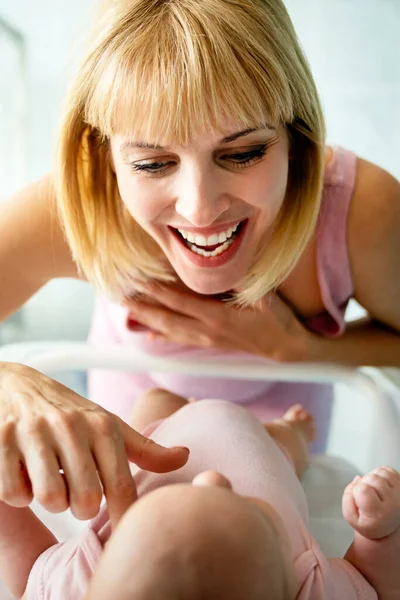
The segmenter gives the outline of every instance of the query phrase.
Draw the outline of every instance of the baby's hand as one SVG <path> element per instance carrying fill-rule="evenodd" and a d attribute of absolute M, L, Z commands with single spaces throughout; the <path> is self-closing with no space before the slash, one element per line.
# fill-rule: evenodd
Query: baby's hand
<path fill-rule="evenodd" d="M 368 539 L 380 539 L 390 535 L 400 528 L 400 473 L 389 467 L 384 466 L 373 470 L 363 477 L 356 477 L 346 488 L 343 495 L 342 504 L 343 516 L 352 528 Z"/>

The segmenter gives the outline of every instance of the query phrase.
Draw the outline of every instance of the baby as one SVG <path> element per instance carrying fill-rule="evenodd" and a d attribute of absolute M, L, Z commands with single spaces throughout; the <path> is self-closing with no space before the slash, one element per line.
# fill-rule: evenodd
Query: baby
<path fill-rule="evenodd" d="M 124 515 L 112 535 L 106 506 L 78 536 L 48 549 L 36 561 L 31 571 L 25 595 L 26 599 L 89 600 L 287 600 L 370 599 L 391 600 L 400 597 L 400 474 L 384 466 L 350 483 L 343 495 L 343 510 L 345 518 L 355 530 L 354 541 L 344 559 L 327 560 L 307 530 L 308 516 L 305 498 L 299 480 L 308 462 L 308 443 L 315 437 L 313 418 L 296 404 L 281 419 L 264 426 L 241 406 L 218 400 L 188 401 L 162 390 L 150 390 L 137 403 L 131 426 L 164 445 L 184 445 L 190 448 L 189 462 L 178 471 L 160 475 L 133 468 L 139 498 Z"/>

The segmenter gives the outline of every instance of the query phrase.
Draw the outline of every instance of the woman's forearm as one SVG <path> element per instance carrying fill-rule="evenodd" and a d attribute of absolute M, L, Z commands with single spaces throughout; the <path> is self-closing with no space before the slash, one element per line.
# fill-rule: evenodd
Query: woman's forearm
<path fill-rule="evenodd" d="M 30 508 L 15 508 L 0 501 L 0 578 L 15 596 L 21 597 L 26 587 L 30 571 L 37 558 L 47 549 L 57 543 L 57 539 L 34 514 Z"/>
<path fill-rule="evenodd" d="M 397 600 L 400 596 L 400 529 L 386 538 L 379 540 L 370 540 L 355 532 L 354 540 L 347 552 L 344 558 L 363 574 L 363 575 L 376 591 L 380 600 Z"/>
<path fill-rule="evenodd" d="M 333 339 L 313 336 L 306 351 L 305 362 L 319 362 L 334 363 L 351 366 L 400 367 L 400 334 L 375 321 L 368 319 L 364 319 L 348 324 L 346 331 L 341 337 Z"/>

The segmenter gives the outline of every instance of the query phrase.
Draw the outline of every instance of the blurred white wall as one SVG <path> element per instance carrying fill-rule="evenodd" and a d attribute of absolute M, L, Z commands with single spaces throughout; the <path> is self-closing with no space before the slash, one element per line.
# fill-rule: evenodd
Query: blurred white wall
<path fill-rule="evenodd" d="M 400 0 L 285 0 L 303 47 L 309 59 L 321 97 L 326 116 L 329 142 L 343 145 L 355 151 L 361 156 L 378 164 L 400 179 Z"/>
<path fill-rule="evenodd" d="M 357 152 L 363 157 L 376 162 L 396 176 L 400 177 L 400 29 L 400 0 L 285 0 L 312 67 L 321 95 L 327 118 L 329 142 L 343 145 Z M 76 54 L 93 0 L 0 0 L 0 15 L 24 34 L 27 46 L 27 83 L 28 99 L 26 180 L 31 181 L 49 170 L 52 159 L 55 128 L 71 62 Z M 3 338 L 16 335 L 25 339 L 81 339 L 85 338 L 92 301 L 92 294 L 87 285 L 69 280 L 51 282 L 34 297 L 22 311 L 24 330 L 10 330 Z"/>
<path fill-rule="evenodd" d="M 28 119 L 27 171 L 26 175 L 28 181 L 34 180 L 48 170 L 51 163 L 54 137 L 60 106 L 77 49 L 84 33 L 85 18 L 87 18 L 94 0 L 19 0 L 0 0 L 0 16 L 23 34 L 25 38 L 27 51 L 27 74 L 29 110 Z"/>
<path fill-rule="evenodd" d="M 49 171 L 52 163 L 55 134 L 60 107 L 82 37 L 93 0 L 4 0 L 0 0 L 0 17 L 22 33 L 25 39 L 27 92 L 26 147 L 24 182 L 33 181 Z M 86 339 L 93 299 L 93 292 L 87 284 L 71 280 L 57 280 L 50 283 L 31 299 L 18 315 L 0 327 L 0 343 L 24 339 Z"/>

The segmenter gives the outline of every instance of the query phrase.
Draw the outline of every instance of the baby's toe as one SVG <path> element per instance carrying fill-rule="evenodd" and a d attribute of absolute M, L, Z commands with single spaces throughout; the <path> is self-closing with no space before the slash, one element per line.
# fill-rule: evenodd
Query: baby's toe
<path fill-rule="evenodd" d="M 301 421 L 305 422 L 309 421 L 313 421 L 312 415 L 307 411 L 304 408 L 301 404 L 296 404 L 288 409 L 284 415 L 284 419 L 291 421 Z"/>
<path fill-rule="evenodd" d="M 297 404 L 292 406 L 285 412 L 284 417 L 287 420 L 298 420 L 303 412 L 304 412 L 304 408 L 301 404 Z"/>

